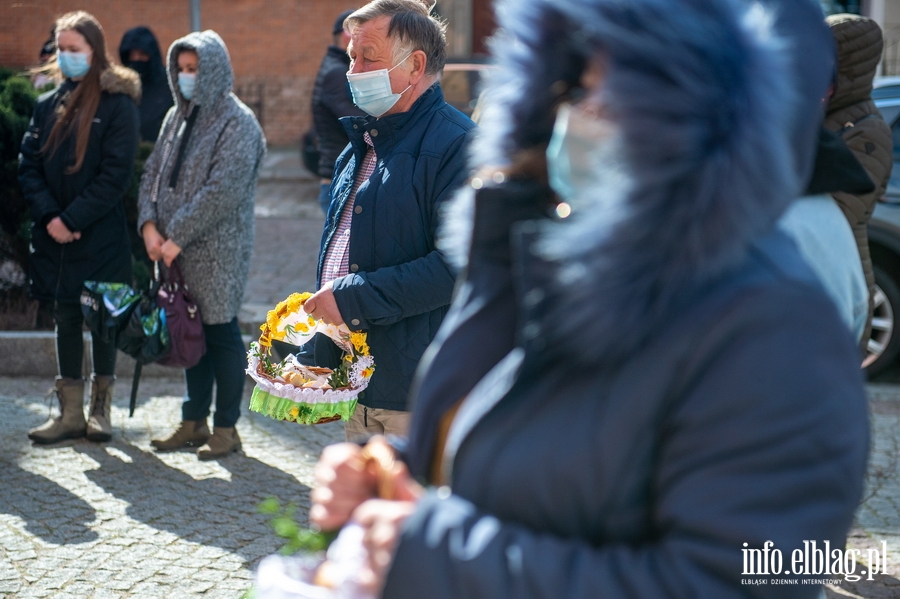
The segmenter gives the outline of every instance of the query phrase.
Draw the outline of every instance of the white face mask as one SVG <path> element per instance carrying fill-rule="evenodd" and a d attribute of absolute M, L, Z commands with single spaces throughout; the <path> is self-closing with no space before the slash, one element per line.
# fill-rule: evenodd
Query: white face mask
<path fill-rule="evenodd" d="M 628 184 L 628 178 L 623 167 L 621 136 L 618 126 L 610 120 L 588 116 L 579 108 L 566 104 L 559 107 L 551 140 L 546 151 L 548 172 L 551 188 L 575 209 L 587 203 L 594 203 L 611 192 L 620 191 Z"/>
<path fill-rule="evenodd" d="M 380 117 L 394 106 L 404 92 L 411 88 L 411 85 L 398 94 L 392 92 L 389 72 L 396 68 L 412 55 L 410 54 L 390 69 L 382 69 L 361 73 L 348 73 L 347 77 L 355 105 L 368 114 L 375 117 Z"/>

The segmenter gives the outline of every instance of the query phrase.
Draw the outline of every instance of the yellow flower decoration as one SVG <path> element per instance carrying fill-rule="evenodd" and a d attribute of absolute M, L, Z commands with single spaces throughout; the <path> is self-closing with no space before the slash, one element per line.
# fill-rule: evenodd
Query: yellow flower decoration
<path fill-rule="evenodd" d="M 288 412 L 291 417 L 295 419 L 299 416 L 300 411 L 298 406 L 293 406 Z"/>
<path fill-rule="evenodd" d="M 297 311 L 309 297 L 314 294 L 305 291 L 304 293 L 293 293 L 284 300 L 276 305 L 275 309 L 268 311 L 265 323 L 259 327 L 262 333 L 259 340 L 260 347 L 271 348 L 271 339 L 282 340 L 286 337 L 286 331 L 279 331 L 278 328 L 283 318 Z M 309 329 L 303 329 L 301 324 L 297 326 L 305 333 Z M 315 325 L 315 320 L 311 318 L 311 323 Z"/>
<path fill-rule="evenodd" d="M 350 332 L 350 341 L 357 355 L 361 355 L 365 356 L 369 355 L 369 348 L 366 342 L 367 338 L 367 334 L 363 332 Z"/>
<path fill-rule="evenodd" d="M 369 368 L 365 368 L 361 373 L 364 378 L 368 378 L 371 377 L 374 371 L 374 368 L 370 367 Z"/>

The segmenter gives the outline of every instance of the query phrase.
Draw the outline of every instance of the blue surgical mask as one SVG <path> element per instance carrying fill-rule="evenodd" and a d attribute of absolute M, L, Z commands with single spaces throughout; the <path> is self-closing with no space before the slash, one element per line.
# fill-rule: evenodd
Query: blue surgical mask
<path fill-rule="evenodd" d="M 392 92 L 389 72 L 396 68 L 412 55 L 410 54 L 390 69 L 382 69 L 361 73 L 348 73 L 347 78 L 355 105 L 368 114 L 377 118 L 381 116 L 393 107 L 401 97 L 411 86 L 409 86 L 397 95 Z"/>
<path fill-rule="evenodd" d="M 192 100 L 196 83 L 196 74 L 188 73 L 178 73 L 178 85 L 182 96 L 188 101 Z"/>
<path fill-rule="evenodd" d="M 57 57 L 59 66 L 64 76 L 68 78 L 77 78 L 84 77 L 90 69 L 90 59 L 91 53 L 60 51 Z"/>
<path fill-rule="evenodd" d="M 623 190 L 629 186 L 629 180 L 624 166 L 620 130 L 612 121 L 587 115 L 578 108 L 565 104 L 559 107 L 553 133 L 546 152 L 549 180 L 551 188 L 575 210 L 587 203 L 601 207 L 607 198 L 620 197 Z"/>

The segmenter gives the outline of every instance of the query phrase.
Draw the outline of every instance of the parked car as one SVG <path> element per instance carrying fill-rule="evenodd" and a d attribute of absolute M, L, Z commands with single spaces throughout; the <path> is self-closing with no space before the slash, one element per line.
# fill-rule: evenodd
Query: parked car
<path fill-rule="evenodd" d="M 876 283 L 872 332 L 867 344 L 867 353 L 864 363 L 868 377 L 872 377 L 894 364 L 900 354 L 900 331 L 897 324 L 897 316 L 900 312 L 900 163 L 900 90 L 900 77 L 885 77 L 876 79 L 872 97 L 893 132 L 893 169 L 885 195 L 876 206 L 868 227 L 869 241 L 874 268 Z"/>

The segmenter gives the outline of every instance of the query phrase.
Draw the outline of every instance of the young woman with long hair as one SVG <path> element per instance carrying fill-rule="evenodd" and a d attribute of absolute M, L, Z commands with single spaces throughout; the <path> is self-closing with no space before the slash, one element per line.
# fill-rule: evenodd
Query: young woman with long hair
<path fill-rule="evenodd" d="M 93 371 L 91 378 L 91 403 L 87 421 L 83 412 L 82 333 L 83 318 L 78 300 L 85 280 L 131 283 L 131 256 L 123 196 L 130 185 L 139 136 L 139 119 L 136 103 L 140 98 L 140 80 L 135 72 L 110 63 L 102 27 L 92 15 L 81 11 L 65 14 L 56 21 L 57 55 L 46 65 L 49 72 L 60 76 L 64 83 L 39 98 L 21 147 L 19 179 L 33 219 L 29 273 L 33 297 L 53 303 L 59 375 L 55 383 L 61 414 L 29 432 L 29 438 L 39 444 L 86 436 L 95 442 L 111 439 L 110 413 L 116 357 L 115 342 L 92 337 Z"/>

